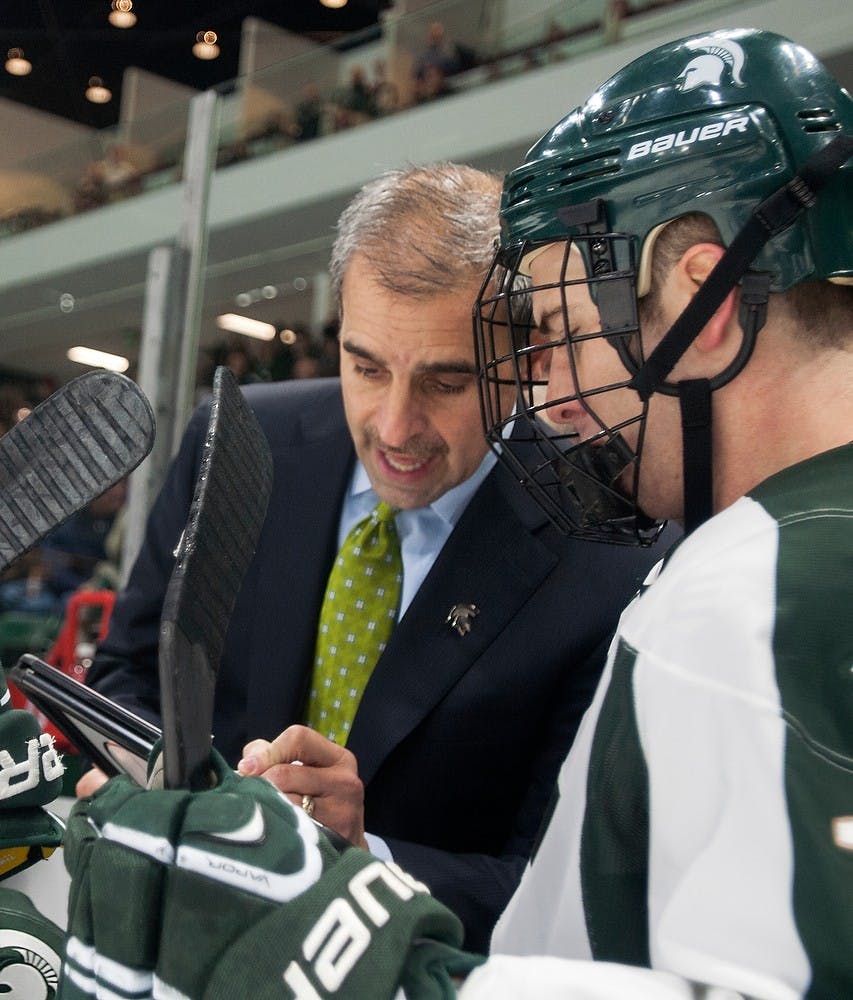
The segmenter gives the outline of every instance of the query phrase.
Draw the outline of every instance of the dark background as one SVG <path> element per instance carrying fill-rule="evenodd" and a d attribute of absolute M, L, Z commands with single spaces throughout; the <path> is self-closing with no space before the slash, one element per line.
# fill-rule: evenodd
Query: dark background
<path fill-rule="evenodd" d="M 389 0 L 351 0 L 341 9 L 328 9 L 315 0 L 134 0 L 135 26 L 125 30 L 109 24 L 110 0 L 4 0 L 0 9 L 0 96 L 100 129 L 116 124 L 120 107 L 122 72 L 128 66 L 139 67 L 202 91 L 237 77 L 241 23 L 252 15 L 316 41 L 344 45 L 348 35 L 377 26 L 379 12 L 391 5 Z M 198 31 L 215 30 L 222 54 L 215 60 L 202 61 L 191 52 Z M 21 48 L 34 67 L 29 77 L 14 77 L 1 68 L 11 47 Z M 91 76 L 99 76 L 113 93 L 112 102 L 95 106 L 83 96 Z"/>

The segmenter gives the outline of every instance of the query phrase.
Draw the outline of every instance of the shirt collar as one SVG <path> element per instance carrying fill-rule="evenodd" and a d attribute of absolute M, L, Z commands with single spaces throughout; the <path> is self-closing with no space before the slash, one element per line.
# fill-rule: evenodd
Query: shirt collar
<path fill-rule="evenodd" d="M 455 526 L 471 499 L 494 466 L 496 459 L 495 454 L 489 449 L 474 473 L 466 480 L 449 490 L 427 507 L 418 509 L 422 511 L 431 511 L 451 526 Z M 372 488 L 366 470 L 357 458 L 351 481 L 349 494 L 352 498 L 357 499 L 369 510 L 378 502 L 378 498 Z"/>

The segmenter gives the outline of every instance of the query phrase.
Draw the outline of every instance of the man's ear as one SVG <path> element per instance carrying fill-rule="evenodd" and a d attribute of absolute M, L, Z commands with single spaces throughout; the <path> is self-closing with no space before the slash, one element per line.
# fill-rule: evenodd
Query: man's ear
<path fill-rule="evenodd" d="M 710 243 L 699 243 L 689 248 L 683 255 L 676 266 L 676 278 L 683 292 L 692 298 L 704 283 L 726 250 L 722 246 Z M 736 320 L 737 291 L 732 289 L 693 342 L 693 346 L 702 353 L 718 350 L 724 345 L 732 320 Z"/>

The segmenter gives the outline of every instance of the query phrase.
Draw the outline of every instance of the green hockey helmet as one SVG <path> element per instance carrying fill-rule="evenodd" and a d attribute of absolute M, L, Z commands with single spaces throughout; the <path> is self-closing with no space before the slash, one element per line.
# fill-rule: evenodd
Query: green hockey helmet
<path fill-rule="evenodd" d="M 750 28 L 693 36 L 658 47 L 622 69 L 532 147 L 524 163 L 507 176 L 502 197 L 500 246 L 473 312 L 483 421 L 491 445 L 563 530 L 598 540 L 647 544 L 660 527 L 644 517 L 638 502 L 641 460 L 649 397 L 658 392 L 680 397 L 683 418 L 685 527 L 690 531 L 711 514 L 711 395 L 746 366 L 766 316 L 768 295 L 816 278 L 853 284 L 853 101 L 809 51 L 780 36 Z M 644 357 L 638 303 L 649 291 L 652 249 L 657 236 L 668 223 L 695 212 L 712 219 L 726 251 L 697 294 L 648 357 Z M 725 370 L 708 379 L 674 382 L 667 380 L 679 359 L 732 289 L 739 285 L 742 348 Z M 578 340 L 602 336 L 617 350 L 625 370 L 624 380 L 607 386 L 575 387 L 573 396 L 549 400 L 546 351 L 565 349 L 573 373 Z M 536 253 L 555 244 L 565 248 L 560 278 L 546 288 L 561 288 L 563 337 L 543 345 L 532 331 L 529 265 Z M 572 288 L 584 283 L 598 315 L 598 331 L 569 336 Z M 601 415 L 601 394 L 626 388 L 636 391 L 637 409 L 613 427 Z M 569 425 L 555 426 L 551 406 L 577 401 L 599 430 L 581 440 Z M 580 279 L 571 262 L 579 254 L 583 265 Z"/>
<path fill-rule="evenodd" d="M 566 239 L 565 207 L 603 198 L 609 229 L 635 236 L 642 252 L 637 292 L 646 292 L 648 239 L 662 224 L 688 212 L 700 211 L 711 217 L 728 247 L 758 204 L 789 181 L 811 157 L 839 133 L 853 134 L 853 101 L 809 51 L 774 33 L 742 29 L 687 38 L 659 47 L 621 70 L 531 148 L 524 163 L 507 176 L 502 202 L 502 245 Z M 817 203 L 763 248 L 751 267 L 771 274 L 771 291 L 782 291 L 806 279 L 853 279 L 853 164 L 849 163 L 830 180 Z"/>

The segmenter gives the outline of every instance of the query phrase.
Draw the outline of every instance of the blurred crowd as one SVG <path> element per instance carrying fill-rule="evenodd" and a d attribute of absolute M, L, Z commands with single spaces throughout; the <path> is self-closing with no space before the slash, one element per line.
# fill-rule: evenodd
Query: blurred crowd
<path fill-rule="evenodd" d="M 316 337 L 301 326 L 285 327 L 273 341 L 248 341 L 241 336 L 226 340 L 203 352 L 200 358 L 198 393 L 202 396 L 211 386 L 216 368 L 223 365 L 230 369 L 239 384 L 335 376 L 339 374 L 338 327 L 337 322 L 329 322 Z"/>
<path fill-rule="evenodd" d="M 219 148 L 217 160 L 219 167 L 286 145 L 303 142 L 360 125 L 383 116 L 444 97 L 465 86 L 466 71 L 479 68 L 489 80 L 511 71 L 526 70 L 563 57 L 562 43 L 581 31 L 603 31 L 606 44 L 621 37 L 623 22 L 634 13 L 672 0 L 656 0 L 632 7 L 628 0 L 610 0 L 602 21 L 576 27 L 569 33 L 555 23 L 544 24 L 539 42 L 486 59 L 450 37 L 442 22 L 433 21 L 426 26 L 420 50 L 413 52 L 409 79 L 392 81 L 385 62 L 377 59 L 369 74 L 362 65 L 352 65 L 347 80 L 329 91 L 309 81 L 288 111 L 270 115 L 250 135 Z M 69 595 L 81 586 L 113 586 L 117 571 L 124 492 L 121 485 L 70 521 L 0 580 L 0 654 L 4 614 L 61 615 Z M 331 322 L 318 336 L 300 328 L 285 328 L 273 341 L 224 340 L 202 355 L 198 376 L 199 397 L 209 389 L 216 366 L 226 364 L 241 384 L 338 375 L 337 325 Z M 85 211 L 141 192 L 152 175 L 180 169 L 178 164 L 147 156 L 116 141 L 85 169 L 74 193 L 74 211 Z M 54 380 L 22 381 L 0 375 L 0 436 L 7 432 L 58 386 Z"/>
<path fill-rule="evenodd" d="M 59 633 L 70 597 L 82 589 L 100 591 L 118 589 L 127 485 L 122 481 L 68 520 L 0 576 L 0 658 L 9 664 L 24 650 L 43 654 Z M 339 374 L 337 323 L 329 323 L 317 336 L 302 328 L 286 328 L 273 342 L 251 341 L 241 338 L 225 341 L 201 353 L 198 386 L 199 398 L 208 392 L 217 365 L 228 366 L 240 384 L 331 376 Z M 54 379 L 28 379 L 0 373 L 0 436 L 8 432 L 59 386 Z"/>
<path fill-rule="evenodd" d="M 573 40 L 598 34 L 603 44 L 612 44 L 621 38 L 625 21 L 634 15 L 675 2 L 671 0 L 608 0 L 600 18 L 578 24 L 573 14 L 571 27 L 556 21 L 545 22 L 537 39 L 486 54 L 451 37 L 441 21 L 432 21 L 425 27 L 423 41 L 410 52 L 410 69 L 391 73 L 384 59 L 377 59 L 369 69 L 359 64 L 350 65 L 345 79 L 332 86 L 310 81 L 288 99 L 282 95 L 279 108 L 242 124 L 238 135 L 222 139 L 216 151 L 216 166 L 220 168 L 296 144 L 332 134 L 507 76 L 566 58 Z M 0 235 L 10 235 L 53 222 L 67 214 L 87 211 L 181 179 L 182 141 L 162 150 L 148 145 L 130 145 L 115 138 L 85 167 L 62 207 L 34 203 L 19 206 L 14 213 L 0 217 Z"/>

